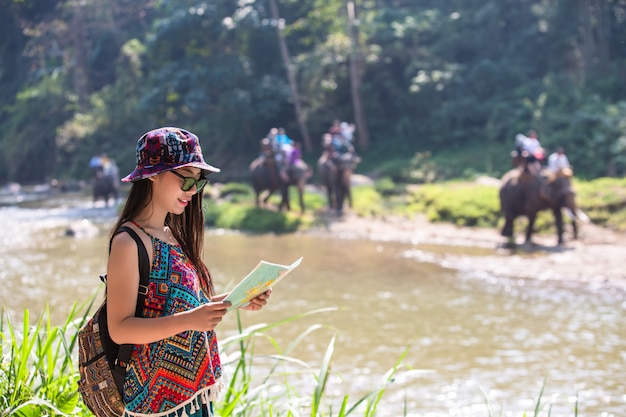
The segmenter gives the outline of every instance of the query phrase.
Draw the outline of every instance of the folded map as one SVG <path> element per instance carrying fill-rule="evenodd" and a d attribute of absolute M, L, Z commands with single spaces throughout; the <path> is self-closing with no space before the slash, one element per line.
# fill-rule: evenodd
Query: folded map
<path fill-rule="evenodd" d="M 290 265 L 281 265 L 261 260 L 257 265 L 229 294 L 224 300 L 232 303 L 228 311 L 242 306 L 246 306 L 250 300 L 261 294 L 288 275 L 294 269 L 298 266 L 303 258 L 301 257 Z"/>

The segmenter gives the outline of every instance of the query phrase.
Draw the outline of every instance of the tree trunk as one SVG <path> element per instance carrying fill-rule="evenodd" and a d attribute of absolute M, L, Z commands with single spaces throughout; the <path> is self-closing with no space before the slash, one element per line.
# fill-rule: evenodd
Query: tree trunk
<path fill-rule="evenodd" d="M 364 115 L 363 104 L 360 93 L 363 73 L 363 63 L 358 40 L 358 21 L 355 2 L 352 0 L 347 1 L 348 23 L 348 28 L 351 46 L 350 55 L 350 78 L 351 92 L 358 142 L 361 149 L 366 150 L 369 145 L 369 136 Z"/>
<path fill-rule="evenodd" d="M 579 4 L 579 31 L 581 39 L 582 67 L 585 79 L 595 72 L 605 76 L 610 70 L 610 24 L 611 18 L 610 14 L 611 10 L 604 0 L 582 0 Z"/>
<path fill-rule="evenodd" d="M 79 3 L 74 5 L 73 27 L 71 32 L 73 35 L 74 56 L 73 63 L 73 83 L 74 91 L 78 99 L 79 108 L 82 112 L 86 108 L 88 100 L 87 95 L 86 64 L 86 57 L 85 42 L 86 32 L 84 22 L 83 6 Z"/>
<path fill-rule="evenodd" d="M 303 140 L 305 150 L 309 152 L 312 151 L 312 145 L 306 125 L 306 117 L 302 109 L 296 81 L 287 46 L 283 33 L 284 25 L 284 21 L 280 19 L 277 3 L 277 0 L 269 0 L 272 17 L 276 22 L 276 26 L 281 54 L 282 58 L 287 74 L 294 102 L 294 106 L 299 127 Z"/>

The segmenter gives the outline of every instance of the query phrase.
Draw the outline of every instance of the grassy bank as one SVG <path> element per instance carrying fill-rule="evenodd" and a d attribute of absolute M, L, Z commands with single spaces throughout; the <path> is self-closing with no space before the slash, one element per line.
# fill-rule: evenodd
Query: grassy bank
<path fill-rule="evenodd" d="M 356 215 L 367 218 L 397 215 L 409 218 L 416 215 L 424 215 L 432 222 L 447 222 L 461 226 L 499 228 L 502 222 L 498 197 L 498 186 L 493 183 L 485 185 L 478 181 L 450 181 L 417 185 L 396 182 L 390 177 L 385 177 L 370 185 L 353 186 L 353 211 Z M 215 199 L 206 201 L 205 208 L 207 226 L 261 232 L 287 233 L 307 229 L 322 222 L 326 209 L 326 199 L 322 192 L 311 187 L 305 193 L 306 214 L 300 215 L 296 202 L 295 190 L 291 190 L 292 211 L 279 213 L 276 209 L 280 201 L 278 196 L 272 196 L 269 201 L 271 208 L 256 208 L 252 188 L 240 182 L 215 187 Z M 626 179 L 602 178 L 588 181 L 574 179 L 574 187 L 577 193 L 577 204 L 589 217 L 594 224 L 618 231 L 626 231 Z M 551 213 L 544 211 L 537 218 L 536 228 L 539 233 L 553 233 L 554 223 Z M 526 220 L 519 218 L 516 229 L 521 230 Z"/>
<path fill-rule="evenodd" d="M 239 333 L 220 341 L 222 364 L 229 375 L 227 388 L 215 406 L 217 415 L 224 417 L 233 416 L 296 416 L 300 415 L 321 416 L 374 416 L 387 387 L 404 366 L 402 362 L 408 350 L 404 352 L 384 375 L 379 385 L 364 395 L 355 397 L 348 394 L 339 397 L 326 395 L 326 384 L 333 376 L 331 369 L 337 335 L 331 336 L 320 366 L 316 367 L 292 356 L 292 352 L 328 326 L 321 324 L 311 325 L 287 346 L 280 346 L 274 341 L 276 352 L 271 356 L 255 354 L 255 341 L 260 338 L 273 340 L 269 331 L 297 320 L 316 315 L 333 314 L 333 307 L 306 312 L 274 323 L 244 328 L 238 315 Z M 62 326 L 51 326 L 47 312 L 31 325 L 28 309 L 24 311 L 23 322 L 20 328 L 4 314 L 0 323 L 0 416 L 36 417 L 41 416 L 92 416 L 77 392 L 79 379 L 76 348 L 78 330 L 89 317 L 87 310 L 81 315 L 76 305 Z M 302 381 L 307 381 L 309 392 L 298 392 Z M 263 366 L 254 365 L 263 362 Z"/>

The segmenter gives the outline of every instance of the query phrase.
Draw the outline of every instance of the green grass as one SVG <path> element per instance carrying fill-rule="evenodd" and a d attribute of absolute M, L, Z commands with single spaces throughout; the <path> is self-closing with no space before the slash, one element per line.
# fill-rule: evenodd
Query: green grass
<path fill-rule="evenodd" d="M 47 312 L 40 317 L 35 324 L 31 324 L 29 310 L 25 309 L 23 317 L 23 325 L 20 333 L 11 319 L 3 314 L 0 324 L 0 341 L 1 345 L 0 368 L 0 415 L 33 416 L 48 415 L 52 416 L 69 415 L 84 413 L 86 409 L 79 397 L 77 390 L 78 375 L 77 366 L 72 359 L 72 353 L 77 341 L 77 334 L 75 324 L 75 308 L 70 314 L 64 325 L 52 327 Z"/>
<path fill-rule="evenodd" d="M 244 328 L 237 310 L 238 333 L 220 341 L 223 365 L 229 369 L 227 389 L 215 405 L 218 416 L 298 416 L 305 415 L 325 417 L 354 415 L 375 417 L 377 408 L 387 387 L 393 380 L 395 374 L 401 370 L 408 348 L 387 373 L 382 384 L 369 392 L 354 399 L 347 394 L 342 397 L 340 409 L 332 410 L 333 399 L 326 395 L 327 382 L 331 376 L 334 348 L 338 335 L 332 335 L 320 366 L 315 367 L 293 356 L 293 351 L 301 344 L 305 344 L 321 330 L 330 328 L 321 324 L 311 325 L 284 348 L 269 334 L 271 330 L 311 316 L 334 312 L 336 308 L 325 308 L 299 314 L 271 324 L 264 324 Z M 82 316 L 77 313 L 78 309 L 75 304 L 64 325 L 51 327 L 47 310 L 34 325 L 29 322 L 29 311 L 25 309 L 21 333 L 10 319 L 3 317 L 0 328 L 0 416 L 92 416 L 77 393 L 78 369 L 74 353 L 78 330 L 90 316 L 91 302 Z M 258 339 L 268 340 L 276 351 L 269 355 L 256 354 L 255 346 Z M 314 381 L 310 393 L 299 393 L 292 382 Z M 278 392 L 270 388 L 282 385 L 286 390 Z M 255 367 L 256 361 L 263 361 L 267 366 Z"/>
<path fill-rule="evenodd" d="M 222 417 L 246 417 L 261 416 L 286 417 L 307 416 L 316 417 L 377 416 L 378 406 L 384 406 L 383 398 L 387 390 L 405 369 L 410 372 L 405 360 L 410 347 L 406 348 L 384 375 L 380 383 L 364 394 L 354 396 L 349 394 L 331 395 L 327 392 L 327 383 L 333 376 L 333 354 L 339 336 L 333 328 L 320 323 L 311 325 L 283 347 L 271 334 L 273 330 L 302 319 L 333 313 L 336 308 L 324 308 L 298 314 L 270 324 L 261 324 L 245 328 L 237 311 L 238 332 L 220 341 L 222 362 L 228 374 L 226 390 L 215 405 L 217 414 Z M 47 310 L 35 323 L 31 324 L 28 310 L 24 311 L 23 324 L 19 331 L 14 323 L 3 315 L 0 327 L 0 416 L 91 416 L 77 392 L 78 369 L 74 354 L 78 330 L 90 315 L 93 299 L 82 316 L 78 312 L 77 305 L 73 307 L 64 325 L 51 327 Z M 310 337 L 319 338 L 321 330 L 331 331 L 330 339 L 318 366 L 314 366 L 292 355 L 299 346 L 307 343 Z M 537 417 L 551 415 L 552 403 L 559 396 L 552 396 L 549 402 L 544 401 L 545 379 L 532 414 L 522 414 Z M 257 354 L 257 343 L 261 339 L 275 351 L 269 354 Z M 495 408 L 483 390 L 484 400 L 490 416 L 495 416 Z M 311 382 L 307 392 L 301 392 L 295 385 L 304 381 Z M 571 416 L 578 416 L 578 400 Z M 405 403 L 405 416 L 409 412 Z M 255 366 L 262 361 L 265 366 Z"/>

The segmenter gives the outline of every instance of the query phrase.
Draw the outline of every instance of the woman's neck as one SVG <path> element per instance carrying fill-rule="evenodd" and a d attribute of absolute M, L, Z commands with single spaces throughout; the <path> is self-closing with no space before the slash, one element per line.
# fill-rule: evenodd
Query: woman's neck
<path fill-rule="evenodd" d="M 149 207 L 149 213 L 146 209 L 141 213 L 133 220 L 137 223 L 143 228 L 152 230 L 157 231 L 163 231 L 166 227 L 165 222 L 167 213 L 162 214 L 155 213 L 153 209 Z"/>

